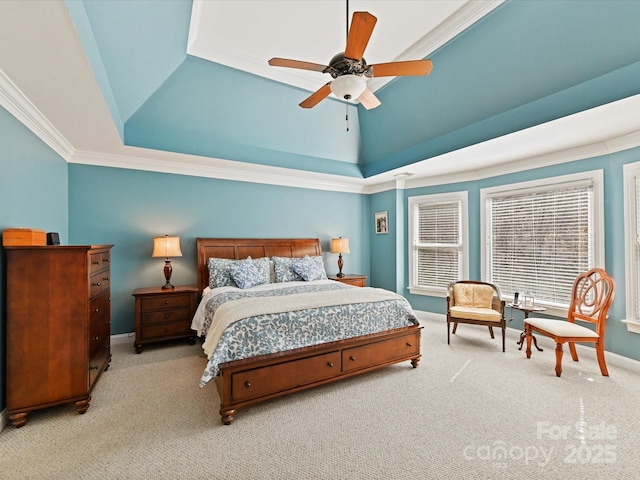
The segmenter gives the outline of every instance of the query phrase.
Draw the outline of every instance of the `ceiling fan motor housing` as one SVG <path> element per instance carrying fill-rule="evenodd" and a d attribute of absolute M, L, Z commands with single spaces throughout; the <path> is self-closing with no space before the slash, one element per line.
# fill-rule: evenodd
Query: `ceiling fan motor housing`
<path fill-rule="evenodd" d="M 365 59 L 363 58 L 359 61 L 344 56 L 344 51 L 335 55 L 331 60 L 328 66 L 323 73 L 329 73 L 334 79 L 344 75 L 354 75 L 371 77 L 371 67 L 367 65 Z"/>

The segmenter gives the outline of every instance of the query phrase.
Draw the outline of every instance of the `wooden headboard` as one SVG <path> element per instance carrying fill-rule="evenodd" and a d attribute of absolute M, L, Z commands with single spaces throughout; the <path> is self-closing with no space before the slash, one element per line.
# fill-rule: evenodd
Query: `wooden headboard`
<path fill-rule="evenodd" d="M 321 255 L 320 239 L 314 238 L 274 239 L 219 238 L 197 238 L 197 276 L 199 293 L 209 284 L 208 259 L 212 258 L 243 259 L 249 256 L 255 258 L 279 256 L 284 257 L 293 257 L 316 256 Z"/>

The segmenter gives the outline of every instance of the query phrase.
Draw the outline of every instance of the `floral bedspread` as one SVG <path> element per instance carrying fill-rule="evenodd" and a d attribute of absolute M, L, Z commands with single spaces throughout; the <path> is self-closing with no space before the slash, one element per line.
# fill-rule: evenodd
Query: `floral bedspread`
<path fill-rule="evenodd" d="M 210 357 L 200 381 L 201 388 L 219 374 L 219 365 L 224 362 L 299 348 L 416 324 L 418 320 L 407 300 L 400 295 L 392 294 L 393 298 L 381 301 L 332 305 L 283 313 L 273 313 L 245 318 L 234 322 L 226 327 Z M 215 289 L 203 298 L 197 315 L 201 316 L 200 324 L 192 327 L 205 333 L 209 330 L 216 311 L 225 302 L 253 297 L 258 302 L 265 297 L 304 294 L 310 292 L 322 292 L 329 296 L 339 290 L 360 288 L 326 280 L 314 282 L 292 282 L 288 285 L 276 284 L 262 288 L 244 290 L 236 288 Z"/>

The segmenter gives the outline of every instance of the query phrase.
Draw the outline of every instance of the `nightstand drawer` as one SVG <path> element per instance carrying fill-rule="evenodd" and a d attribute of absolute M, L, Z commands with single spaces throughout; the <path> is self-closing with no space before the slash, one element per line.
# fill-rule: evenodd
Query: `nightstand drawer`
<path fill-rule="evenodd" d="M 171 295 L 166 295 L 154 297 L 142 298 L 140 300 L 140 307 L 142 311 L 146 311 L 164 309 L 171 309 L 181 307 L 190 307 L 193 294 L 173 294 Z"/>
<path fill-rule="evenodd" d="M 187 307 L 185 308 L 179 308 L 171 310 L 162 310 L 151 312 L 142 313 L 140 320 L 142 325 L 147 325 L 161 323 L 181 321 L 190 321 L 191 310 Z"/>
<path fill-rule="evenodd" d="M 329 279 L 354 286 L 361 287 L 366 287 L 366 283 L 367 275 L 352 275 L 348 274 L 342 277 L 334 276 L 328 276 Z"/>
<path fill-rule="evenodd" d="M 142 327 L 142 341 L 149 339 L 159 339 L 165 337 L 180 336 L 189 335 L 194 333 L 190 328 L 190 322 L 182 322 L 178 323 L 157 324 L 150 326 L 146 326 Z"/>

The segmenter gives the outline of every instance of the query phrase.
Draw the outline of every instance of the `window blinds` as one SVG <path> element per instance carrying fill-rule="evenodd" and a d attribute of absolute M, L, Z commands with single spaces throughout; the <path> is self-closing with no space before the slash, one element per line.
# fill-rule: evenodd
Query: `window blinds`
<path fill-rule="evenodd" d="M 460 201 L 451 201 L 439 203 L 425 203 L 415 204 L 412 209 L 413 237 L 412 241 L 417 265 L 415 282 L 417 287 L 434 287 L 446 289 L 449 283 L 460 279 L 462 258 L 461 221 L 461 213 L 462 205 Z"/>
<path fill-rule="evenodd" d="M 504 192 L 491 197 L 487 203 L 487 217 L 489 221 L 486 250 L 489 281 L 498 285 L 505 294 L 528 291 L 534 294 L 536 300 L 550 305 L 569 306 L 572 286 L 576 276 L 593 266 L 593 181 L 582 181 L 568 184 L 550 185 L 522 191 Z"/>

